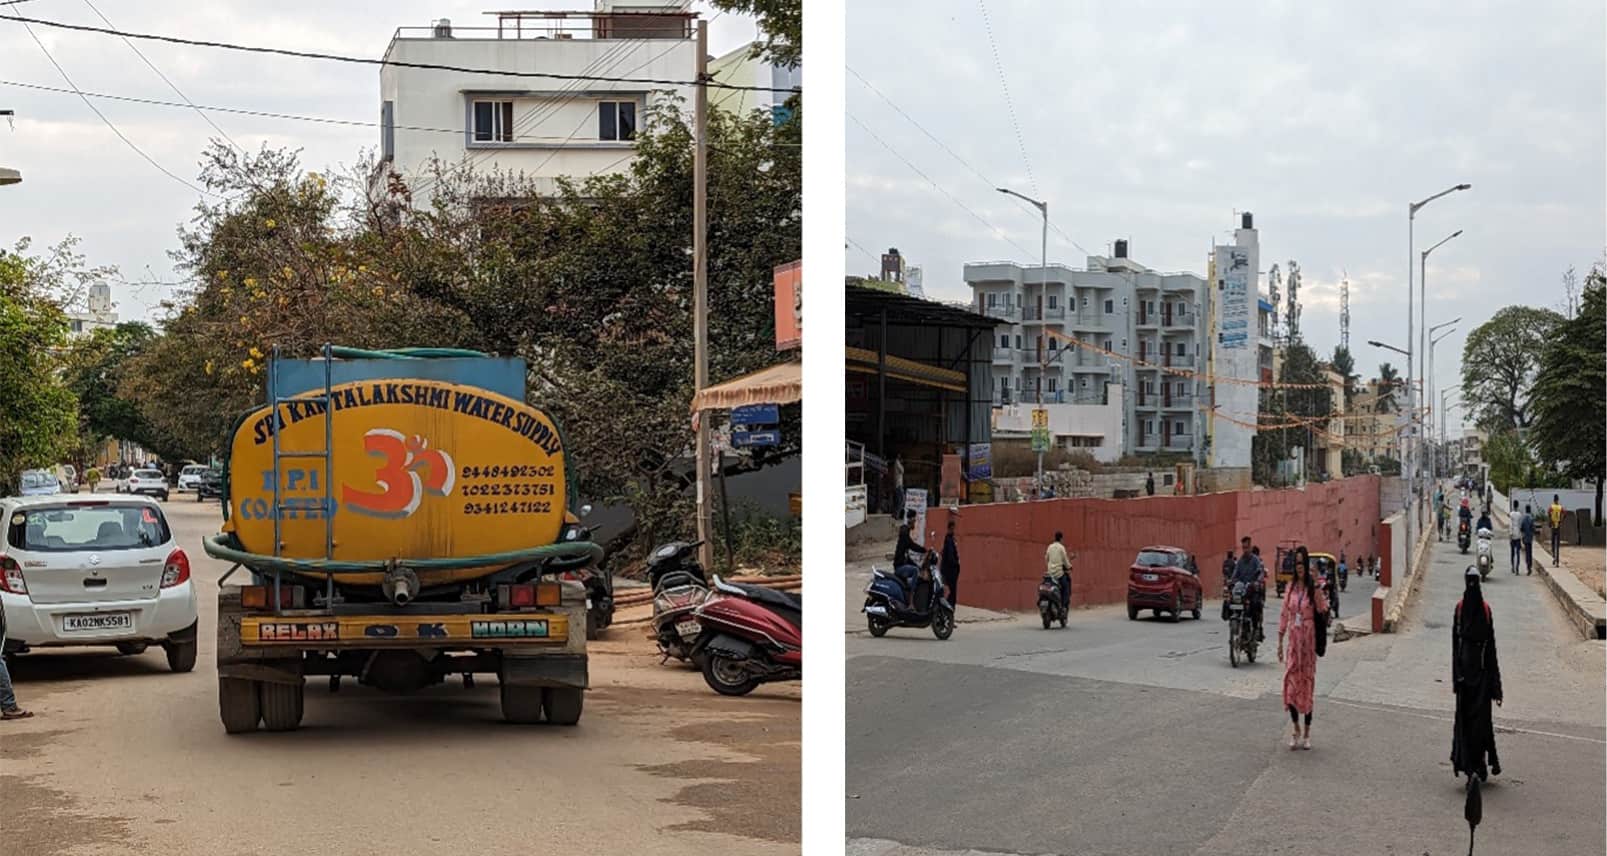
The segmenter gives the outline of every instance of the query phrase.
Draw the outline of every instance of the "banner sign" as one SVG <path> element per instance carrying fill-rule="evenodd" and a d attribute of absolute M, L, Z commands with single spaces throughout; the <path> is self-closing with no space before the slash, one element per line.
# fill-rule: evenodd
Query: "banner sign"
<path fill-rule="evenodd" d="M 967 471 L 967 478 L 973 481 L 979 481 L 991 479 L 991 444 L 983 443 L 969 445 L 969 456 Z"/>
<path fill-rule="evenodd" d="M 1227 269 L 1223 278 L 1224 283 L 1219 334 L 1219 342 L 1222 348 L 1228 350 L 1242 350 L 1248 348 L 1251 322 L 1251 292 L 1250 284 L 1252 273 L 1249 269 L 1248 252 L 1239 248 L 1226 248 L 1228 258 Z"/>
<path fill-rule="evenodd" d="M 940 496 L 944 502 L 952 500 L 957 501 L 963 496 L 964 490 L 962 471 L 961 456 L 957 454 L 947 454 L 942 456 L 940 488 Z"/>
<path fill-rule="evenodd" d="M 769 403 L 767 404 L 745 405 L 732 409 L 730 416 L 730 424 L 749 427 L 775 425 L 780 424 L 779 404 Z"/>
<path fill-rule="evenodd" d="M 928 505 L 928 498 L 926 489 L 910 488 L 905 490 L 904 505 L 905 511 L 916 511 L 916 520 L 910 536 L 919 544 L 925 546 L 925 528 L 926 512 Z"/>

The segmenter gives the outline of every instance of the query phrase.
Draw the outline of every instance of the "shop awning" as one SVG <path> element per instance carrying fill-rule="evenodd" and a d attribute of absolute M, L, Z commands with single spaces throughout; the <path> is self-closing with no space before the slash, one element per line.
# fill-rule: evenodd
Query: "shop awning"
<path fill-rule="evenodd" d="M 795 403 L 801 399 L 802 385 L 801 362 L 791 361 L 771 366 L 706 388 L 695 396 L 692 405 L 693 414 L 705 410 L 727 410 L 746 405 L 770 403 L 783 404 Z"/>
<path fill-rule="evenodd" d="M 888 355 L 885 360 L 886 375 L 890 378 L 920 385 L 961 393 L 966 393 L 966 377 L 964 373 L 894 356 Z M 847 346 L 845 350 L 846 371 L 874 375 L 878 369 L 878 352 L 862 348 Z"/>

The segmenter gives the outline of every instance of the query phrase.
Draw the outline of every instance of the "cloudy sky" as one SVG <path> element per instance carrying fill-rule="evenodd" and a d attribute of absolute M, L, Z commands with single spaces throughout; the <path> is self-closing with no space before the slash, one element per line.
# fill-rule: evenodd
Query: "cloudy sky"
<path fill-rule="evenodd" d="M 20 23 L 0 20 L 0 109 L 15 109 L 14 129 L 0 123 L 0 164 L 23 172 L 23 183 L 0 189 L 0 246 L 9 250 L 19 236 L 32 236 L 35 250 L 76 234 L 90 265 L 117 265 L 126 284 L 113 280 L 113 298 L 124 318 L 152 318 L 173 287 L 156 283 L 178 281 L 167 252 L 177 247 L 176 228 L 190 219 L 198 194 L 158 170 L 120 141 L 76 95 L 19 88 L 15 83 L 65 88 L 61 75 Z M 103 27 L 96 8 L 122 30 L 376 58 L 382 55 L 397 26 L 423 27 L 444 16 L 460 27 L 495 25 L 483 5 L 452 0 L 376 2 L 288 0 L 269 4 L 238 2 L 181 3 L 150 0 L 30 0 L 0 7 L 0 13 Z M 375 122 L 379 109 L 379 67 L 138 41 L 137 48 L 195 104 Z M 169 101 L 183 101 L 118 37 L 33 26 L 33 31 L 78 87 L 86 91 Z M 194 184 L 201 152 L 216 132 L 193 110 L 93 99 L 96 106 L 134 143 L 165 169 Z M 210 118 L 240 145 L 300 148 L 306 167 L 330 171 L 354 163 L 362 151 L 377 147 L 379 130 L 213 113 Z M 694 2 L 694 9 L 710 19 L 710 50 L 716 57 L 754 38 L 753 22 Z M 592 0 L 569 0 L 532 7 L 590 9 Z"/>
<path fill-rule="evenodd" d="M 1131 238 L 1133 258 L 1155 269 L 1204 272 L 1212 241 L 1230 242 L 1235 210 L 1252 211 L 1261 234 L 1262 269 L 1294 258 L 1302 269 L 1302 333 L 1323 354 L 1338 343 L 1339 280 L 1348 273 L 1357 369 L 1371 376 L 1385 357 L 1402 367 L 1404 359 L 1365 345 L 1369 338 L 1404 345 L 1408 203 L 1465 181 L 1474 188 L 1436 201 L 1417 214 L 1418 251 L 1460 228 L 1463 235 L 1430 255 L 1428 313 L 1434 324 L 1461 315 L 1464 321 L 1436 350 L 1440 388 L 1455 382 L 1464 334 L 1506 304 L 1562 305 L 1561 274 L 1571 265 L 1583 274 L 1607 247 L 1607 75 L 1603 4 L 1598 0 L 1517 0 L 1513 2 L 1055 2 L 944 0 L 915 4 L 863 0 L 849 4 L 847 27 L 847 272 L 872 273 L 879 254 L 893 245 L 922 270 L 929 295 L 969 301 L 962 264 L 986 259 L 1039 260 L 1037 211 L 992 190 L 1001 184 L 1050 202 L 1050 260 L 1080 267 L 1117 237 Z"/>

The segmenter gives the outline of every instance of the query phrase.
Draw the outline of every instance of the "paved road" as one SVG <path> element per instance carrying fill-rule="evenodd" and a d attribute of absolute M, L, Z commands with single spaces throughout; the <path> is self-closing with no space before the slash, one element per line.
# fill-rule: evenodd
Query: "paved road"
<path fill-rule="evenodd" d="M 1286 749 L 1287 717 L 1280 709 L 1281 670 L 1270 647 L 1256 664 L 1233 669 L 1227 661 L 1224 625 L 1209 614 L 1201 622 L 1129 621 L 1120 606 L 1077 611 L 1067 630 L 1042 630 L 1034 617 L 960 627 L 948 643 L 914 631 L 895 631 L 880 641 L 860 632 L 847 640 L 847 850 L 859 856 L 907 856 L 974 851 L 1011 854 L 1463 854 L 1468 846 L 1460 783 L 1450 773 L 1449 615 L 1460 593 L 1465 559 L 1450 545 L 1436 545 L 1433 566 L 1400 632 L 1334 643 L 1319 666 L 1312 752 Z M 1477 853 L 1572 854 L 1602 851 L 1606 732 L 1603 717 L 1603 643 L 1580 641 L 1537 577 L 1496 577 L 1486 588 L 1495 613 L 1508 704 L 1496 712 L 1504 773 L 1487 791 Z M 1347 613 L 1363 606 L 1367 585 L 1346 592 Z"/>
<path fill-rule="evenodd" d="M 73 854 L 280 854 L 311 851 L 392 856 L 441 850 L 476 854 L 583 853 L 682 854 L 797 854 L 800 837 L 800 688 L 778 684 L 736 701 L 714 695 L 694 672 L 661 667 L 637 631 L 616 630 L 592 647 L 592 680 L 582 723 L 574 728 L 508 726 L 501 722 L 494 677 L 466 691 L 456 681 L 410 696 L 392 696 L 345 682 L 337 696 L 310 682 L 303 730 L 293 733 L 227 737 L 218 719 L 211 634 L 202 632 L 199 665 L 190 675 L 170 674 L 159 650 L 123 658 L 108 649 L 26 655 L 14 670 L 19 698 L 39 716 L 0 726 L 0 852 L 10 856 Z M 176 497 L 165 507 L 201 585 L 201 628 L 214 627 L 215 582 L 226 566 L 203 555 L 199 538 L 217 528 L 217 505 Z"/>

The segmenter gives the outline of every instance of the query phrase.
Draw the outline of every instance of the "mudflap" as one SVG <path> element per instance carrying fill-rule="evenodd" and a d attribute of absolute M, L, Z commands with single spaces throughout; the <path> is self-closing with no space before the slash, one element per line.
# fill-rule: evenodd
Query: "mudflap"
<path fill-rule="evenodd" d="M 745 660 L 755 657 L 756 650 L 752 644 L 737 637 L 726 634 L 719 634 L 709 638 L 706 642 L 699 646 L 698 651 L 712 651 L 733 659 Z"/>
<path fill-rule="evenodd" d="M 585 689 L 589 687 L 588 659 L 586 654 L 551 653 L 522 656 L 504 650 L 499 680 L 511 685 Z"/>

